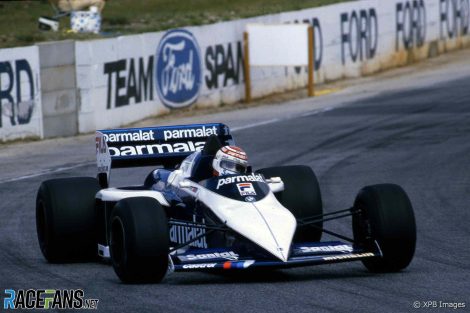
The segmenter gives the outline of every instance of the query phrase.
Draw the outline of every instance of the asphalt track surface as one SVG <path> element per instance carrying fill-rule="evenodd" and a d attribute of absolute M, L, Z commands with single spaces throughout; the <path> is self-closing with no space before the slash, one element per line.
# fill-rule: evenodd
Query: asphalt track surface
<path fill-rule="evenodd" d="M 328 110 L 270 122 L 264 125 L 241 128 L 234 133 L 238 144 L 246 150 L 255 168 L 288 164 L 307 164 L 318 174 L 326 212 L 349 207 L 361 186 L 389 182 L 400 184 L 408 193 L 414 207 L 418 231 L 416 254 L 410 266 L 402 272 L 390 274 L 371 274 L 358 262 L 225 276 L 203 273 L 175 273 L 166 277 L 160 285 L 123 285 L 109 265 L 96 263 L 52 265 L 45 262 L 37 244 L 34 211 L 35 193 L 42 180 L 59 177 L 94 176 L 96 167 L 88 162 L 71 164 L 70 169 L 0 183 L 0 294 L 5 289 L 78 289 L 84 289 L 86 298 L 99 299 L 99 310 L 111 312 L 396 312 L 427 311 L 412 307 L 416 300 L 423 307 L 425 301 L 465 303 L 468 312 L 470 304 L 470 96 L 470 77 L 465 75 L 456 80 L 442 79 L 436 84 L 416 87 L 412 84 L 403 89 L 381 92 L 373 96 Z M 139 170 L 123 170 L 125 175 L 116 174 L 115 184 L 141 181 L 146 173 Z M 350 235 L 350 219 L 328 222 L 328 228 Z M 463 311 L 438 307 L 432 312 Z"/>

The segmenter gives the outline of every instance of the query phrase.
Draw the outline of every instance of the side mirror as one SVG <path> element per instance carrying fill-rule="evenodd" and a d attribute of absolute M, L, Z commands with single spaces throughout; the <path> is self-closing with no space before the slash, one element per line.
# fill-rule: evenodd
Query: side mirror
<path fill-rule="evenodd" d="M 275 184 L 282 183 L 282 179 L 279 177 L 272 177 L 268 179 L 266 179 L 266 180 L 267 183 L 271 184 Z"/>
<path fill-rule="evenodd" d="M 179 187 L 182 188 L 189 188 L 191 187 L 191 183 L 189 181 L 185 180 L 179 182 Z"/>
<path fill-rule="evenodd" d="M 269 186 L 271 191 L 274 193 L 284 191 L 284 184 L 281 178 L 279 177 L 272 177 L 268 179 L 265 179 Z"/>

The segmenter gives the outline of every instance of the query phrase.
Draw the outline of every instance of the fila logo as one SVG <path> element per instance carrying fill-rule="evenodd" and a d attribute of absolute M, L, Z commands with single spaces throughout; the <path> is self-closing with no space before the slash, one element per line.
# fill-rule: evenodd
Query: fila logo
<path fill-rule="evenodd" d="M 253 183 L 238 183 L 237 186 L 241 196 L 252 196 L 256 195 L 256 192 L 252 184 Z"/>

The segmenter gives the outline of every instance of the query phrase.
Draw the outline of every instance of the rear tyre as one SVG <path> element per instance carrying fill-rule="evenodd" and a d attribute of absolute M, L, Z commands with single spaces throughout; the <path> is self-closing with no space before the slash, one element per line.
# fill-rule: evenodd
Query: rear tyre
<path fill-rule="evenodd" d="M 364 187 L 358 194 L 354 204 L 354 208 L 360 210 L 359 214 L 353 215 L 353 231 L 355 241 L 362 244 L 366 247 L 373 247 L 375 241 L 377 242 L 382 252 L 383 256 L 379 258 L 363 259 L 363 263 L 371 272 L 394 272 L 399 271 L 407 267 L 410 263 L 414 255 L 416 240 L 416 228 L 413 210 L 411 203 L 406 193 L 400 186 L 392 184 L 382 184 Z"/>
<path fill-rule="evenodd" d="M 95 218 L 95 195 L 100 189 L 99 185 L 96 179 L 87 177 L 55 179 L 43 182 L 38 190 L 36 202 L 36 218 L 37 234 L 40 248 L 44 256 L 49 262 L 58 263 L 66 262 L 89 261 L 94 259 L 97 255 Z"/>
<path fill-rule="evenodd" d="M 110 248 L 112 265 L 116 273 L 123 283 L 156 283 L 161 281 L 165 275 L 168 268 L 169 236 L 168 223 L 166 215 L 159 202 L 152 198 L 146 197 L 137 197 L 122 199 L 117 203 L 111 215 L 110 224 Z"/>
<path fill-rule="evenodd" d="M 256 172 L 263 174 L 265 178 L 276 177 L 281 177 L 285 187 L 285 191 L 275 193 L 276 199 L 285 207 L 290 210 L 296 219 L 300 219 L 324 214 L 323 213 L 322 200 L 318 181 L 312 169 L 307 166 L 284 166 L 280 167 L 276 167 L 260 169 Z M 321 240 L 323 222 L 314 223 L 315 227 L 311 225 L 297 227 L 294 237 L 294 242 L 309 242 Z"/>

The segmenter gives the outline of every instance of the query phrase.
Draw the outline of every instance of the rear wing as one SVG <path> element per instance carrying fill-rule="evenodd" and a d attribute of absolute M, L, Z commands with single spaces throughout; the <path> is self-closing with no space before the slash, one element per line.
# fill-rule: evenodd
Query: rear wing
<path fill-rule="evenodd" d="M 96 149 L 98 172 L 98 176 L 101 183 L 104 177 L 107 185 L 111 168 L 135 167 L 140 166 L 155 166 L 174 167 L 193 152 L 202 150 L 208 137 L 215 134 L 223 145 L 229 145 L 234 143 L 228 126 L 220 123 L 211 123 L 209 124 L 198 124 L 171 126 L 101 130 L 96 131 Z"/>

